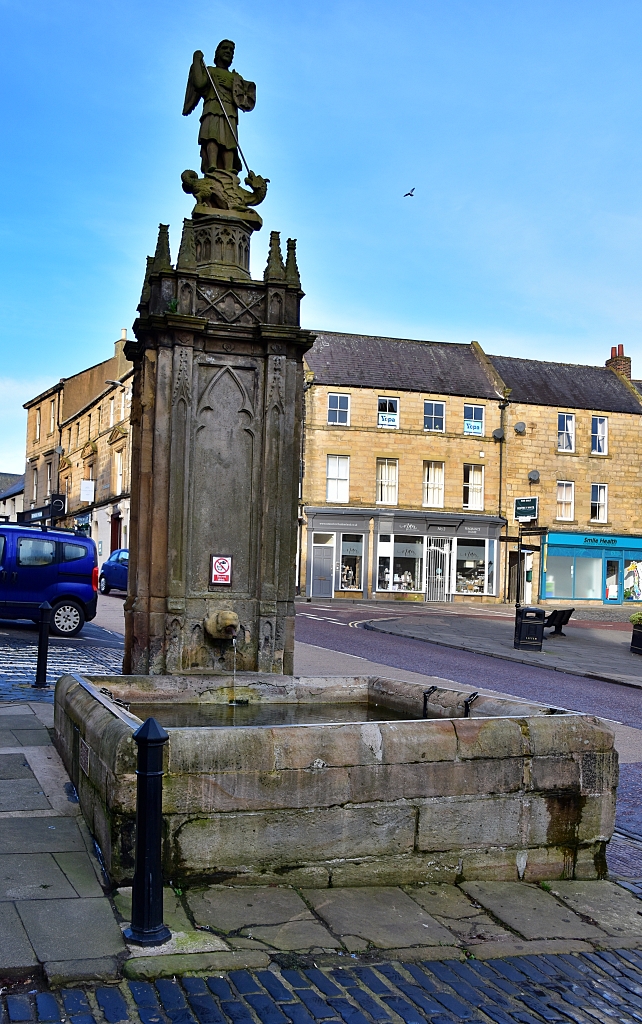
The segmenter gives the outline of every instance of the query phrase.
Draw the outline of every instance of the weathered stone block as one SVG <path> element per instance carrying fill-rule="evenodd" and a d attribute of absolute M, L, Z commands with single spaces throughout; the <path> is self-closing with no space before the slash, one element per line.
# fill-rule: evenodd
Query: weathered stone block
<path fill-rule="evenodd" d="M 163 809 L 165 813 L 194 814 L 229 811 L 237 811 L 284 808 L 326 807 L 344 803 L 352 799 L 348 769 L 326 768 L 294 771 L 277 771 L 267 772 L 237 771 L 168 776 L 163 786 Z"/>
<path fill-rule="evenodd" d="M 185 773 L 194 774 L 205 772 L 235 772 L 243 770 L 250 766 L 254 771 L 269 772 L 276 768 L 273 730 L 238 727 L 234 729 L 219 729 L 197 728 L 174 729 L 170 731 L 168 770 L 171 774 L 178 775 Z"/>
<path fill-rule="evenodd" d="M 335 807 L 328 809 L 266 811 L 246 814 L 213 814 L 208 817 L 190 820 L 174 836 L 178 864 L 188 865 L 195 872 L 214 871 L 239 865 L 278 865 L 285 868 L 311 862 L 369 855 L 374 848 L 383 855 L 409 852 L 413 848 L 416 817 L 415 807 L 383 806 L 376 807 Z"/>
<path fill-rule="evenodd" d="M 619 776 L 618 751 L 612 750 L 601 753 L 591 751 L 583 754 L 580 761 L 581 771 L 581 790 L 583 794 L 598 794 L 617 787 Z"/>
<path fill-rule="evenodd" d="M 475 849 L 497 846 L 520 846 L 521 799 L 518 795 L 489 797 L 438 797 L 424 801 L 419 806 L 419 821 L 417 839 L 418 849 L 422 851 L 432 850 L 439 851 L 471 848 Z"/>
<path fill-rule="evenodd" d="M 456 719 L 453 723 L 457 737 L 458 754 L 459 758 L 487 758 L 518 757 L 529 750 L 523 738 L 522 725 L 519 721 L 508 719 L 487 719 L 472 718 L 468 719 Z"/>
<path fill-rule="evenodd" d="M 579 791 L 580 787 L 580 762 L 571 756 L 563 756 L 533 757 L 531 764 L 531 789 L 536 790 L 564 790 L 571 789 Z"/>
<path fill-rule="evenodd" d="M 605 752 L 613 749 L 614 732 L 603 720 L 589 716 L 555 715 L 541 717 L 533 716 L 528 718 L 528 734 L 533 755 L 550 756 L 557 756 L 569 753 L 581 753 L 590 751 Z"/>
<path fill-rule="evenodd" d="M 381 761 L 391 763 L 401 763 L 443 761 L 454 761 L 457 755 L 457 743 L 453 722 L 448 720 L 431 720 L 429 731 L 425 727 L 425 721 L 417 721 L 381 723 L 379 727 L 381 738 Z"/>

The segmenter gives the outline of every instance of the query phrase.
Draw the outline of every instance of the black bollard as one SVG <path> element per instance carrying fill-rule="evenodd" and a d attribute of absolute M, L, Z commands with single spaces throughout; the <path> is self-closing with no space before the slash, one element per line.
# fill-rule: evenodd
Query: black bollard
<path fill-rule="evenodd" d="M 131 926 L 124 931 L 126 941 L 145 946 L 159 945 L 171 938 L 171 932 L 163 922 L 163 886 L 161 853 L 162 831 L 162 806 L 163 746 L 170 737 L 154 718 L 149 717 L 132 736 L 138 746 L 137 765 L 137 794 L 135 868 L 132 893 L 132 909 Z"/>
<path fill-rule="evenodd" d="M 38 688 L 43 688 L 47 686 L 47 666 L 49 635 L 50 619 L 52 606 L 46 601 L 39 605 L 40 614 L 38 647 L 36 677 L 35 682 L 32 686 Z"/>

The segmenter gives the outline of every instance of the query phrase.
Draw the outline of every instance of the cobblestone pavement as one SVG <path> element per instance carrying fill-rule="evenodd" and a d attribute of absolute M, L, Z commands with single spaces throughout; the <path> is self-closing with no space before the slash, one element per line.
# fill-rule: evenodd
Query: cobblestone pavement
<path fill-rule="evenodd" d="M 73 671 L 84 673 L 119 673 L 122 667 L 123 647 L 122 636 L 88 623 L 78 638 L 62 639 L 51 637 L 49 645 L 47 676 L 47 684 L 54 684 L 60 675 Z M 0 702 L 20 700 L 53 702 L 53 685 L 48 689 L 39 690 L 32 688 L 36 673 L 38 629 L 32 625 L 5 622 L 0 622 Z"/>
<path fill-rule="evenodd" d="M 642 957 L 639 951 L 624 949 L 596 953 L 515 957 L 485 961 L 378 962 L 330 968 L 295 965 L 252 971 L 243 969 L 207 977 L 188 976 L 83 988 L 64 988 L 58 993 L 25 991 L 25 984 L 0 998 L 0 1021 L 87 1024 L 116 1024 L 127 1021 L 144 1024 L 376 1024 L 541 1024 L 545 1022 L 621 1022 L 625 1024 L 642 1021 Z"/>

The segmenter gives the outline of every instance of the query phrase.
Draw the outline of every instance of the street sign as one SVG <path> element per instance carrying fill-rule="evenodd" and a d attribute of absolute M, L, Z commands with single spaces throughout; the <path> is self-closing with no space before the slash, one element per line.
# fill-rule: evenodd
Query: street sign
<path fill-rule="evenodd" d="M 65 515 L 66 507 L 66 498 L 64 494 L 51 494 L 51 518 L 59 518 Z"/>
<path fill-rule="evenodd" d="M 218 585 L 231 585 L 232 567 L 232 556 L 211 555 L 211 564 L 210 583 Z"/>
<path fill-rule="evenodd" d="M 514 517 L 517 522 L 529 522 L 538 518 L 538 497 L 530 497 L 516 498 L 514 502 Z"/>

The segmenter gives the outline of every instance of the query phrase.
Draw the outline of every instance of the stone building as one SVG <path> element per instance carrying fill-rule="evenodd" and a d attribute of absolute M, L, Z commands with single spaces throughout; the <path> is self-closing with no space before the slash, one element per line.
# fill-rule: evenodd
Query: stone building
<path fill-rule="evenodd" d="M 496 601 L 515 600 L 518 568 L 515 498 L 538 497 L 538 518 L 530 524 L 548 529 L 546 537 L 525 536 L 520 578 L 522 601 L 580 601 L 617 603 L 641 599 L 642 519 L 638 498 L 642 486 L 640 395 L 630 380 L 630 360 L 615 349 L 605 367 L 578 366 L 486 355 L 478 344 L 461 345 L 321 332 L 307 356 L 307 383 L 301 502 L 300 583 L 307 597 Z"/>
<path fill-rule="evenodd" d="M 99 557 L 107 557 L 111 550 L 128 544 L 130 490 L 129 429 L 132 365 L 124 356 L 127 330 L 123 330 L 112 357 L 60 382 L 27 403 L 27 461 L 25 479 L 25 509 L 45 506 L 52 492 L 65 495 L 67 513 L 56 525 L 82 529 L 97 542 Z"/>
<path fill-rule="evenodd" d="M 23 510 L 24 487 L 25 475 L 0 473 L 0 522 L 17 522 L 17 514 Z"/>

